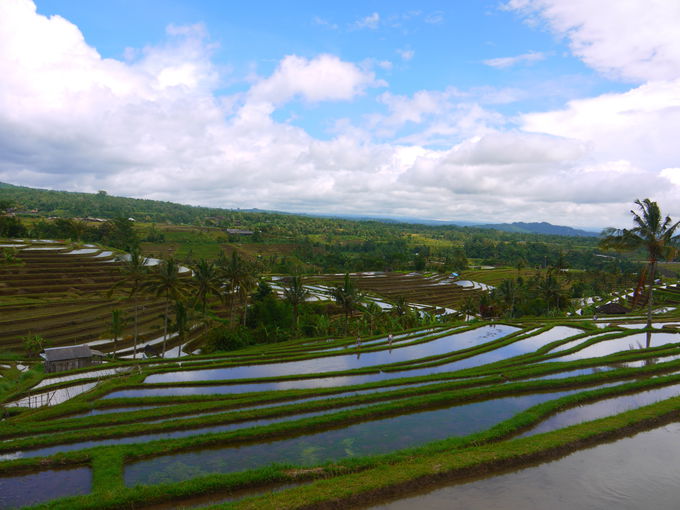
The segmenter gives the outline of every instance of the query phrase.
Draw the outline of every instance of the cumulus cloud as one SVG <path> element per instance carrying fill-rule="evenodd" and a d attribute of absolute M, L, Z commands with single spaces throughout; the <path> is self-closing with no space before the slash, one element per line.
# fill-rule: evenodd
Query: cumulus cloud
<path fill-rule="evenodd" d="M 103 58 L 84 38 L 78 27 L 58 16 L 40 16 L 30 0 L 2 0 L 0 10 L 0 180 L 18 184 L 82 191 L 105 189 L 111 193 L 222 207 L 253 207 L 310 212 L 408 215 L 432 218 L 488 221 L 543 220 L 585 226 L 618 225 L 635 197 L 654 196 L 662 200 L 677 193 L 677 161 L 671 162 L 671 148 L 655 146 L 652 134 L 645 138 L 643 131 L 658 123 L 658 132 L 674 133 L 677 84 L 671 80 L 642 86 L 627 93 L 573 101 L 562 110 L 508 119 L 488 107 L 492 103 L 512 100 L 512 94 L 486 90 L 477 94 L 450 88 L 407 95 L 377 90 L 382 113 L 367 117 L 365 126 L 355 127 L 350 124 L 328 140 L 319 140 L 300 127 L 276 120 L 276 111 L 289 101 L 351 101 L 385 85 L 368 66 L 345 61 L 333 55 L 283 57 L 270 75 L 255 77 L 247 89 L 227 97 L 218 93 L 226 77 L 211 60 L 214 49 L 204 26 L 170 26 L 164 43 L 129 52 L 126 61 Z M 621 154 L 604 135 L 614 125 L 623 144 L 640 144 L 654 162 L 649 168 L 633 148 Z M 666 133 L 659 143 L 670 140 Z"/>
<path fill-rule="evenodd" d="M 493 67 L 503 69 L 511 67 L 520 64 L 531 64 L 545 59 L 546 57 L 544 53 L 540 52 L 531 51 L 523 54 L 511 57 L 503 57 L 484 60 L 483 64 Z"/>
<path fill-rule="evenodd" d="M 361 93 L 367 87 L 384 86 L 385 82 L 376 79 L 372 72 L 364 71 L 354 64 L 343 61 L 333 55 L 324 54 L 310 60 L 293 55 L 285 57 L 271 76 L 260 81 L 251 88 L 249 94 L 252 99 L 270 102 L 276 104 L 284 103 L 297 95 L 307 101 L 314 102 L 333 100 L 349 100 Z"/>
<path fill-rule="evenodd" d="M 518 11 L 534 23 L 544 23 L 557 34 L 568 39 L 572 52 L 588 65 L 603 73 L 623 79 L 641 82 L 649 80 L 668 80 L 680 77 L 680 39 L 677 35 L 677 28 L 680 24 L 680 2 L 669 0 L 628 1 L 614 0 L 567 0 L 510 0 L 505 7 Z"/>

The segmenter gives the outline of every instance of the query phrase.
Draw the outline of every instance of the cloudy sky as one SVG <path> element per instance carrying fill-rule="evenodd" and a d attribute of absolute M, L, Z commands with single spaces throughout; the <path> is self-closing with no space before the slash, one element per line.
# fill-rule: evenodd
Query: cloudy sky
<path fill-rule="evenodd" d="M 0 0 L 0 181 L 36 187 L 115 194 L 229 208 L 260 208 L 297 212 L 355 214 L 488 222 L 541 221 L 583 227 L 628 226 L 634 199 L 650 197 L 666 212 L 680 218 L 680 2 L 673 0 L 582 0 L 267 2 L 225 2 L 218 0 Z"/>

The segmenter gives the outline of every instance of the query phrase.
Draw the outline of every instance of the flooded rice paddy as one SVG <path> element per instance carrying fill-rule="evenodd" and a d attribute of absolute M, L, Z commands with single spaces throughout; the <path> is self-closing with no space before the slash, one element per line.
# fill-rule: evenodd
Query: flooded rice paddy
<path fill-rule="evenodd" d="M 92 478 L 91 469 L 83 467 L 83 468 L 56 470 L 48 470 L 14 476 L 0 477 L 0 508 L 6 509 L 13 508 L 18 508 L 43 502 L 62 497 L 89 493 L 91 489 Z"/>
<path fill-rule="evenodd" d="M 587 510 L 637 510 L 646 508 L 657 510 L 677 510 L 680 497 L 680 472 L 675 468 L 676 460 L 680 455 L 680 423 L 673 423 L 663 427 L 573 453 L 560 459 L 482 479 L 467 480 L 388 503 L 371 506 L 371 510 L 409 510 L 415 508 L 431 510 L 449 510 L 453 508 L 513 510 L 520 509 Z"/>
<path fill-rule="evenodd" d="M 346 347 L 323 341 L 274 345 L 259 364 L 204 368 L 206 363 L 218 364 L 260 358 L 239 354 L 202 360 L 180 360 L 177 366 L 197 368 L 159 372 L 165 362 L 139 366 L 132 372 L 147 375 L 143 383 L 127 381 L 125 373 L 115 381 L 122 387 L 100 398 L 128 398 L 115 408 L 87 409 L 96 382 L 81 384 L 76 379 L 120 376 L 106 369 L 46 378 L 33 391 L 49 384 L 74 384 L 52 391 L 43 391 L 9 404 L 22 407 L 57 406 L 73 399 L 84 403 L 56 417 L 69 431 L 40 432 L 40 426 L 52 419 L 40 418 L 41 408 L 26 424 L 38 427 L 35 435 L 26 432 L 17 439 L 3 440 L 0 461 L 43 462 L 55 454 L 100 455 L 94 447 L 121 448 L 128 460 L 123 469 L 125 487 L 185 481 L 209 474 L 229 474 L 283 463 L 309 469 L 327 462 L 383 454 L 485 431 L 541 403 L 595 389 L 630 384 L 632 380 L 610 380 L 537 391 L 531 389 L 512 395 L 478 397 L 462 402 L 440 393 L 460 382 L 469 391 L 519 383 L 502 375 L 516 369 L 529 370 L 519 384 L 554 381 L 626 368 L 664 369 L 659 364 L 680 358 L 674 354 L 645 360 L 589 366 L 578 361 L 638 350 L 648 345 L 646 333 L 633 331 L 626 337 L 603 340 L 569 354 L 562 353 L 602 335 L 602 331 L 559 325 L 546 330 L 491 323 L 471 330 L 431 329 L 395 336 L 391 347 L 382 336 L 358 345 L 345 339 Z M 91 491 L 92 473 L 88 467 L 57 471 L 43 471 L 0 478 L 0 508 L 16 507 Z M 612 415 L 680 395 L 680 383 L 614 396 L 552 414 L 522 434 L 529 436 Z M 493 482 L 505 476 L 517 477 L 533 489 L 534 498 L 523 504 L 527 491 L 508 492 L 508 508 L 542 506 L 554 496 L 559 500 L 565 494 L 561 485 L 544 497 L 540 482 L 522 479 L 533 468 L 439 490 L 460 490 L 462 507 L 483 508 L 495 506 L 494 491 L 514 482 Z M 654 331 L 649 344 L 653 347 L 680 342 L 680 335 Z M 432 499 L 391 503 L 434 508 L 449 497 L 433 492 Z M 229 494 L 214 499 L 187 497 L 186 503 L 205 504 L 233 497 Z M 541 355 L 535 351 L 562 339 L 567 342 Z M 151 452 L 135 461 L 135 451 L 142 443 Z M 589 469 L 604 469 L 597 458 L 584 461 Z M 543 361 L 555 362 L 555 373 L 545 375 Z M 623 499 L 617 508 L 633 508 L 637 499 Z M 286 427 L 274 437 L 263 434 L 274 427 Z M 371 403 L 350 400 L 372 394 Z M 334 409 L 327 399 L 344 399 Z M 571 498 L 569 508 L 578 508 L 579 499 Z M 389 393 L 414 388 L 413 394 Z M 434 379 L 406 380 L 431 374 Z M 311 356 L 307 359 L 290 361 L 293 356 Z M 284 390 L 303 390 L 299 393 L 280 393 Z M 476 382 L 486 378 L 485 387 Z M 560 362 L 569 362 L 562 371 Z M 172 503 L 157 508 L 172 508 Z"/>
<path fill-rule="evenodd" d="M 149 459 L 128 465 L 125 470 L 125 480 L 127 485 L 164 483 L 186 479 L 188 472 L 195 476 L 218 472 L 222 473 L 259 467 L 275 462 L 299 464 L 305 466 L 355 456 L 378 454 L 421 445 L 428 442 L 454 436 L 463 436 L 486 429 L 536 404 L 566 395 L 573 392 L 560 392 L 499 399 L 431 411 L 427 411 L 352 425 L 341 429 L 305 435 L 301 437 L 238 447 L 209 449 Z"/>

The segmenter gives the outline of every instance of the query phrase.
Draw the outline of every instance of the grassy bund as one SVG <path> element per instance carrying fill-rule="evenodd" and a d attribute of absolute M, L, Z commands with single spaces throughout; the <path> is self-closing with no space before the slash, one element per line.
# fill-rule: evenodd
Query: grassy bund
<path fill-rule="evenodd" d="M 11 416 L 0 424 L 0 496 L 31 484 L 30 495 L 14 494 L 0 505 L 59 509 L 112 508 L 142 508 L 164 503 L 189 506 L 212 501 L 220 508 L 349 508 L 408 493 L 411 489 L 476 474 L 486 474 L 556 456 L 680 418 L 680 414 L 680 337 L 674 328 L 643 329 L 613 325 L 597 328 L 584 320 L 565 323 L 465 324 L 435 327 L 397 337 L 391 345 L 384 337 L 366 338 L 359 348 L 352 339 L 300 340 L 237 352 L 227 356 L 196 356 L 180 359 L 117 363 L 132 369 L 109 377 L 93 377 L 95 370 L 61 373 L 43 380 L 40 388 L 21 387 L 4 401 Z M 563 411 L 613 399 L 628 403 L 625 412 L 525 437 L 517 436 Z M 99 382 L 95 387 L 54 407 L 13 408 L 11 402 L 28 395 L 77 387 L 88 382 Z M 58 498 L 41 491 L 40 476 L 54 473 L 83 478 L 70 493 L 68 480 Z M 216 463 L 210 455 L 240 456 L 242 462 Z M 438 416 L 445 416 L 450 428 L 437 431 Z M 471 425 L 466 413 L 473 408 L 480 421 Z"/>

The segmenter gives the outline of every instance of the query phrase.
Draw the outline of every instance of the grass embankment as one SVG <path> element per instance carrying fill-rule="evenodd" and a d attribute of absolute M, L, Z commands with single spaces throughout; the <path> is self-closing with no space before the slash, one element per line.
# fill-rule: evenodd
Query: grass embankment
<path fill-rule="evenodd" d="M 482 400 L 517 394 L 585 387 L 590 385 L 655 375 L 680 369 L 680 362 L 663 363 L 638 369 L 626 368 L 576 377 L 542 381 L 516 381 L 546 374 L 584 367 L 619 363 L 677 353 L 678 349 L 672 344 L 642 351 L 620 352 L 607 357 L 571 362 L 551 362 L 534 366 L 499 364 L 495 375 L 483 375 L 491 370 L 488 365 L 471 371 L 467 380 L 458 380 L 456 374 L 435 374 L 442 382 L 421 388 L 402 388 L 381 394 L 339 398 L 329 402 L 305 402 L 284 406 L 275 410 L 251 410 L 222 413 L 220 424 L 230 419 L 241 421 L 264 415 L 259 413 L 285 413 L 289 416 L 315 409 L 337 409 L 349 405 L 379 403 L 366 408 L 345 410 L 331 414 L 277 423 L 263 427 L 138 444 L 103 447 L 57 454 L 46 458 L 21 459 L 0 464 L 0 470 L 6 473 L 70 465 L 92 464 L 94 471 L 94 495 L 69 500 L 67 508 L 86 508 L 96 497 L 106 509 L 149 501 L 149 497 L 165 498 L 159 487 L 122 489 L 122 475 L 124 463 L 144 458 L 218 445 L 227 447 L 270 439 L 285 438 L 354 423 Z M 570 406 L 606 397 L 654 388 L 680 382 L 679 375 L 671 375 L 630 382 L 613 387 L 582 392 L 539 405 L 482 433 L 462 438 L 452 438 L 419 448 L 384 456 L 350 460 L 328 465 L 319 472 L 326 477 L 332 473 L 371 469 L 401 461 L 403 455 L 428 455 L 428 447 L 439 452 L 444 448 L 462 448 L 467 445 L 499 440 L 530 426 L 553 413 Z M 235 475 L 216 475 L 162 487 L 179 497 L 224 487 L 238 488 L 233 482 L 238 475 L 242 487 L 256 487 L 266 477 L 267 483 L 289 481 L 294 478 L 283 468 L 274 478 L 261 475 L 267 470 L 257 470 Z M 228 406 L 248 405 L 255 398 L 262 401 L 347 391 L 348 387 L 324 390 L 271 392 L 229 399 Z M 214 395 L 197 399 L 165 398 L 165 402 L 187 402 L 173 407 L 184 412 L 201 399 L 206 405 L 220 405 L 228 403 L 223 395 L 218 402 Z M 144 374 L 131 376 L 124 381 L 111 381 L 94 393 L 101 394 L 139 382 Z M 215 418 L 208 416 L 183 420 L 182 427 L 210 426 Z M 59 421 L 56 429 L 49 429 L 49 423 L 24 424 L 47 433 L 69 428 L 68 420 Z M 134 433 L 139 424 L 130 423 L 108 429 L 106 433 Z M 627 330 L 600 334 L 589 343 L 634 333 Z M 107 421 L 100 416 L 72 420 L 84 427 Z M 544 351 L 588 334 L 584 333 L 546 345 Z M 118 404 L 148 403 L 153 399 L 119 399 Z M 129 418 L 137 413 L 155 413 L 163 410 L 148 409 L 127 413 Z M 63 406 L 92 405 L 86 401 Z M 381 386 L 392 386 L 396 381 L 385 381 Z M 496 348 L 508 338 L 496 340 Z M 177 424 L 158 424 L 169 429 Z M 58 436 L 62 440 L 75 431 Z M 54 503 L 56 509 L 67 500 Z M 16 447 L 23 443 L 11 441 Z M 588 341 L 578 344 L 581 349 Z M 411 378 L 423 382 L 425 378 Z"/>
<path fill-rule="evenodd" d="M 319 466 L 275 466 L 232 474 L 207 476 L 183 482 L 150 487 L 140 486 L 125 489 L 122 485 L 123 458 L 128 461 L 146 453 L 139 451 L 131 455 L 131 446 L 98 448 L 89 451 L 95 471 L 104 470 L 94 474 L 93 494 L 54 501 L 39 508 L 90 508 L 94 500 L 98 508 L 117 508 L 142 506 L 154 502 L 169 501 L 219 490 L 234 490 L 248 487 L 253 488 L 274 482 L 294 481 L 301 473 L 303 479 L 324 478 L 313 484 L 232 504 L 237 508 L 306 508 L 310 505 L 346 505 L 360 497 L 372 500 L 408 486 L 403 484 L 431 482 L 472 473 L 473 469 L 491 470 L 533 461 L 536 457 L 568 452 L 598 441 L 619 436 L 631 431 L 652 427 L 666 420 L 680 416 L 680 397 L 615 416 L 524 439 L 496 442 L 530 426 L 564 408 L 589 402 L 610 394 L 607 388 L 568 396 L 535 406 L 485 431 L 467 436 L 442 440 L 419 447 L 384 455 L 351 459 Z M 61 456 L 63 461 L 83 461 L 82 452 L 71 452 Z M 628 383 L 631 392 L 637 383 Z M 341 485 L 343 490 L 331 490 Z"/>

